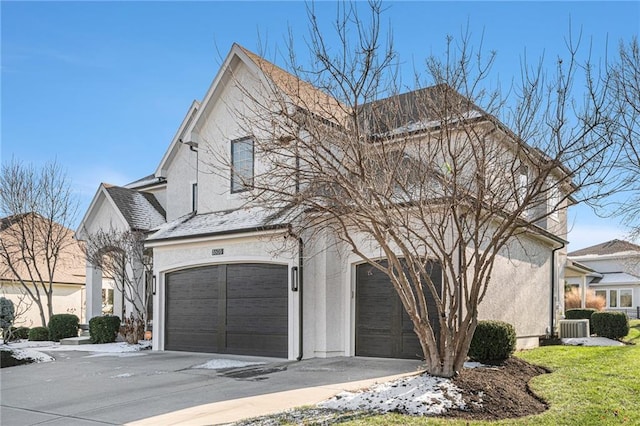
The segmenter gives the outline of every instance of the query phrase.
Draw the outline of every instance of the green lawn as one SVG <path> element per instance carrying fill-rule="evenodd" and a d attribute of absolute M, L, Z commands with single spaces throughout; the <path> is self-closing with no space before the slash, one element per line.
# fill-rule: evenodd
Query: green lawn
<path fill-rule="evenodd" d="M 640 320 L 633 320 L 631 321 L 630 322 L 630 331 L 628 335 L 623 339 L 627 342 L 635 344 L 640 344 Z"/>
<path fill-rule="evenodd" d="M 620 424 L 635 425 L 640 424 L 640 321 L 632 321 L 631 330 L 625 340 L 638 344 L 619 347 L 596 347 L 550 346 L 517 353 L 517 356 L 531 363 L 545 366 L 554 372 L 536 377 L 530 383 L 531 389 L 550 404 L 550 409 L 544 413 L 539 415 L 496 422 L 475 422 L 434 419 L 397 415 L 374 416 L 347 423 L 351 425 L 477 425 L 495 424 L 504 425 L 600 425 Z"/>

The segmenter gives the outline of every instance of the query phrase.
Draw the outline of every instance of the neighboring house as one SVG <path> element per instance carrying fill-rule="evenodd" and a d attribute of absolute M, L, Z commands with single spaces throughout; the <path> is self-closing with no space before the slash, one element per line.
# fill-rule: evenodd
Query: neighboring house
<path fill-rule="evenodd" d="M 50 278 L 43 260 L 39 261 L 36 267 L 27 268 L 26 264 L 19 260 L 15 242 L 16 229 L 18 220 L 31 220 L 34 215 L 20 215 L 0 219 L 0 238 L 7 248 L 6 253 L 13 252 L 12 263 L 15 268 L 15 273 L 11 269 L 4 258 L 0 256 L 0 296 L 13 300 L 18 317 L 14 325 L 30 327 L 42 325 L 39 308 L 28 295 L 28 290 L 36 294 L 36 286 L 30 277 L 30 272 L 35 275 L 36 268 L 42 275 L 43 282 L 48 283 Z M 58 258 L 58 262 L 52 278 L 53 297 L 52 301 L 54 314 L 72 313 L 78 316 L 82 323 L 85 319 L 85 260 L 84 251 L 81 245 L 73 239 L 73 232 L 67 229 L 68 239 L 60 244 L 64 247 Z M 48 312 L 46 306 L 47 301 L 46 296 L 40 291 L 46 316 Z M 25 284 L 27 288 L 20 282 L 20 277 Z"/>
<path fill-rule="evenodd" d="M 76 234 L 82 241 L 101 228 L 138 229 L 148 233 L 145 246 L 153 250 L 153 349 L 250 354 L 288 358 L 346 356 L 414 357 L 421 352 L 400 301 L 388 279 L 326 237 L 311 244 L 297 239 L 284 250 L 282 243 L 288 235 L 286 221 L 272 218 L 261 206 L 247 206 L 241 192 L 243 183 L 233 178 L 239 173 L 246 177 L 265 166 L 254 153 L 251 141 L 229 107 L 244 95 L 234 84 L 234 80 L 266 79 L 285 90 L 292 85 L 303 87 L 307 96 L 326 105 L 333 101 L 321 92 L 238 45 L 234 45 L 202 101 L 192 104 L 155 172 L 151 175 L 122 187 L 101 185 Z M 521 235 L 519 241 L 498 257 L 485 300 L 479 308 L 479 318 L 499 319 L 515 324 L 520 348 L 538 345 L 538 337 L 552 332 L 562 293 L 560 286 L 566 231 L 566 212 L 564 208 L 560 213 L 549 217 L 537 232 Z M 87 318 L 100 313 L 98 290 L 102 287 L 100 270 L 87 265 Z M 216 162 L 211 152 L 228 153 L 236 170 Z M 401 342 L 400 349 L 391 347 L 390 341 Z M 440 268 L 434 268 L 434 274 L 442 274 Z M 372 248 L 369 255 L 380 256 Z"/>
<path fill-rule="evenodd" d="M 584 298 L 587 290 L 593 290 L 596 296 L 602 296 L 606 302 L 605 309 L 625 312 L 631 317 L 637 317 L 640 304 L 640 246 L 626 241 L 616 239 L 569 253 L 567 267 L 574 269 L 565 273 L 566 284 L 570 286 L 578 286 L 584 302 Z"/>

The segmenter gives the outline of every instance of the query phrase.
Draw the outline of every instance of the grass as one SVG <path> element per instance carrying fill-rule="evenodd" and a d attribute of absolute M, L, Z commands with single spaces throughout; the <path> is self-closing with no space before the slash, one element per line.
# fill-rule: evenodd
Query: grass
<path fill-rule="evenodd" d="M 475 422 L 413 417 L 401 415 L 372 416 L 346 423 L 350 425 L 485 425 L 489 424 L 504 425 L 613 425 L 618 424 L 635 425 L 640 423 L 640 320 L 631 321 L 631 330 L 624 340 L 637 345 L 610 347 L 548 346 L 517 353 L 517 356 L 531 363 L 544 366 L 552 370 L 552 373 L 535 377 L 530 383 L 531 390 L 549 403 L 550 407 L 544 414 L 494 422 L 479 421 Z"/>
<path fill-rule="evenodd" d="M 640 344 L 640 320 L 631 320 L 630 323 L 630 329 L 629 334 L 622 340 L 628 343 L 630 343 L 638 345 Z"/>

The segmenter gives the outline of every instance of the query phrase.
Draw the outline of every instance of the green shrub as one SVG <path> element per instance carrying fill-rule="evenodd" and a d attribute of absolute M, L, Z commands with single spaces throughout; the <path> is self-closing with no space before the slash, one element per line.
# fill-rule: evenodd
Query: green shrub
<path fill-rule="evenodd" d="M 468 355 L 473 360 L 483 362 L 501 361 L 509 358 L 515 350 L 516 342 L 516 335 L 514 327 L 510 324 L 502 321 L 490 320 L 478 321 L 474 335 L 472 339 Z"/>
<path fill-rule="evenodd" d="M 16 340 L 23 339 L 28 339 L 30 329 L 27 327 L 12 327 L 12 333 L 11 331 L 12 339 Z"/>
<path fill-rule="evenodd" d="M 588 319 L 590 326 L 590 335 L 595 333 L 591 319 L 591 317 L 595 312 L 599 312 L 595 309 L 589 308 L 583 309 L 570 309 L 565 311 L 565 319 L 571 320 L 582 319 Z"/>
<path fill-rule="evenodd" d="M 49 329 L 46 327 L 34 327 L 29 330 L 28 337 L 29 341 L 47 341 L 49 338 Z"/>
<path fill-rule="evenodd" d="M 592 316 L 590 322 L 593 326 L 594 333 L 601 337 L 605 337 L 613 339 L 620 339 L 629 333 L 629 322 L 625 313 L 621 312 L 611 312 L 603 311 L 601 312 L 595 312 Z"/>
<path fill-rule="evenodd" d="M 4 297 L 0 297 L 0 328 L 2 331 L 2 338 L 5 342 L 10 340 L 11 336 L 11 330 L 15 317 L 15 310 L 13 302 L 11 300 Z"/>
<path fill-rule="evenodd" d="M 61 339 L 78 336 L 79 318 L 73 314 L 59 314 L 51 316 L 48 326 L 49 330 L 49 338 L 53 341 L 60 341 Z"/>
<path fill-rule="evenodd" d="M 121 321 L 118 316 L 101 316 L 92 318 L 89 322 L 89 330 L 92 343 L 110 343 L 115 341 L 120 327 Z"/>

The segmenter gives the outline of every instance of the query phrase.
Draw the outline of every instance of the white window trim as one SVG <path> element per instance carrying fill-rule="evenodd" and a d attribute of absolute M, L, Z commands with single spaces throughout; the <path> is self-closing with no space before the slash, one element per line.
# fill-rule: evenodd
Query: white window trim
<path fill-rule="evenodd" d="M 558 186 L 553 184 L 554 183 L 549 183 L 547 198 L 547 211 L 549 214 L 549 218 L 554 219 L 552 220 L 558 221 L 559 219 L 560 192 Z"/>
<path fill-rule="evenodd" d="M 198 182 L 196 181 L 192 181 L 190 186 L 191 190 L 191 212 L 197 212 L 198 208 L 198 189 L 199 191 Z"/>
<path fill-rule="evenodd" d="M 622 288 L 597 288 L 593 291 L 604 291 L 606 295 L 606 302 L 605 309 L 632 309 L 634 306 L 633 288 L 620 287 Z M 623 291 L 629 291 L 631 294 L 631 306 L 626 307 L 622 307 L 620 303 L 620 293 Z M 611 306 L 611 291 L 616 291 L 616 306 Z"/>

